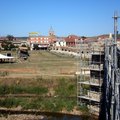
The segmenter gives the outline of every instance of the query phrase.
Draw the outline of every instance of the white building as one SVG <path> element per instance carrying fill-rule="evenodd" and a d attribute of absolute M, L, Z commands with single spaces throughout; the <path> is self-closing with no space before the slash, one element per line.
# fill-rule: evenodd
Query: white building
<path fill-rule="evenodd" d="M 66 41 L 64 39 L 58 38 L 60 39 L 57 39 L 54 45 L 54 46 L 59 47 L 65 47 L 66 45 Z"/>

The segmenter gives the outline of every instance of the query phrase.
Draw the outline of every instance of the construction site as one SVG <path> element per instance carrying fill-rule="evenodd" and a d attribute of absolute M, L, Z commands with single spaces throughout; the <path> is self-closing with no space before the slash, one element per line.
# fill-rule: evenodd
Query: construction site
<path fill-rule="evenodd" d="M 98 115 L 100 120 L 120 120 L 120 106 L 119 102 L 120 98 L 119 92 L 120 94 L 120 69 L 119 71 L 120 65 L 119 63 L 120 59 L 120 51 L 119 47 L 117 43 L 117 32 L 118 34 L 117 27 L 117 21 L 118 17 L 116 13 L 115 13 L 113 19 L 114 17 L 114 37 L 110 36 L 109 38 L 98 44 L 97 45 L 95 42 L 87 43 L 87 45 L 84 41 L 80 40 L 79 39 L 76 43 L 76 47 L 81 48 L 77 50 L 80 56 L 77 61 L 77 73 L 76 71 L 77 77 L 77 104 L 81 106 L 87 106 L 91 114 L 95 114 Z"/>
<path fill-rule="evenodd" d="M 86 104 L 90 111 L 95 113 L 96 111 L 96 114 L 99 113 L 99 106 L 101 90 L 101 84 L 102 86 L 104 72 L 103 72 L 104 54 L 104 49 L 102 44 L 100 45 L 99 46 L 94 43 L 87 44 L 80 41 L 80 52 L 79 50 L 80 55 L 80 59 L 78 60 L 77 67 L 79 72 L 76 74 L 78 74 L 77 87 L 77 103 L 80 104 Z"/>

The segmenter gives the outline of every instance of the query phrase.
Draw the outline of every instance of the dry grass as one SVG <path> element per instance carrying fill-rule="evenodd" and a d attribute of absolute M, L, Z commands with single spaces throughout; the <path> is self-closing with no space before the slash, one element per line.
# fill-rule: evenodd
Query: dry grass
<path fill-rule="evenodd" d="M 1 64 L 0 71 L 7 71 L 9 73 L 7 77 L 22 77 L 24 78 L 29 77 L 44 76 L 48 77 L 55 76 L 69 76 L 74 75 L 74 74 L 76 70 L 76 64 L 75 66 L 76 61 L 75 58 L 68 56 L 62 55 L 58 55 L 51 53 L 47 51 L 30 51 L 30 55 L 29 59 L 25 61 L 23 60 L 17 59 L 17 62 L 15 63 L 11 63 Z M 15 56 L 15 53 L 14 54 Z"/>

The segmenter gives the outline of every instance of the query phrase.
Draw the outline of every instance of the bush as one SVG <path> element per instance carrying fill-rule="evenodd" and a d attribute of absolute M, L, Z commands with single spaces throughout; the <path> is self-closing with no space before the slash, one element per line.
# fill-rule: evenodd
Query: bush
<path fill-rule="evenodd" d="M 1 44 L 2 48 L 5 50 L 10 50 L 14 48 L 16 48 L 16 46 L 14 46 L 14 44 L 10 41 L 3 41 Z"/>

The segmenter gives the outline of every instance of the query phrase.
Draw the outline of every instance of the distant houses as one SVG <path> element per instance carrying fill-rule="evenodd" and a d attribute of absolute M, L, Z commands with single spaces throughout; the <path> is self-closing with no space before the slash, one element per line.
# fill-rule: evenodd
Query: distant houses
<path fill-rule="evenodd" d="M 20 38 L 16 38 L 14 37 L 13 39 L 9 39 L 6 37 L 0 37 L 0 50 L 9 50 L 16 49 L 17 50 L 20 46 L 25 45 L 27 46 L 28 45 L 27 40 L 27 38 L 22 39 Z"/>
<path fill-rule="evenodd" d="M 75 47 L 75 43 L 77 39 L 79 39 L 81 38 L 75 35 L 70 35 L 67 37 L 58 37 L 53 34 L 52 35 L 50 31 L 49 36 L 37 36 L 39 35 L 35 36 L 37 35 L 33 36 L 29 36 L 28 41 L 29 47 L 30 45 L 30 50 L 35 50 L 44 49 L 48 49 L 50 47 L 67 47 L 65 46 L 70 47 Z"/>
<path fill-rule="evenodd" d="M 39 36 L 35 37 L 31 36 L 33 37 L 30 36 L 28 40 L 29 46 L 30 44 L 30 49 L 32 50 L 36 50 L 44 48 L 47 49 L 45 48 L 49 47 L 49 42 L 50 44 L 49 38 L 45 36 Z"/>
<path fill-rule="evenodd" d="M 59 37 L 56 35 L 55 34 L 54 29 L 53 31 L 52 26 L 49 31 L 47 36 L 41 35 L 40 35 L 36 32 L 31 32 L 28 37 L 17 37 L 12 40 L 7 37 L 0 37 L 0 48 L 1 50 L 5 50 L 2 45 L 5 42 L 11 42 L 13 46 L 12 47 L 19 49 L 19 47 L 24 46 L 28 47 L 28 50 L 42 50 L 55 49 L 53 48 L 57 49 L 55 50 L 60 49 L 60 47 L 65 48 L 65 47 L 68 48 L 75 48 L 76 46 L 76 41 L 80 41 L 85 43 L 88 44 L 93 43 L 93 41 L 96 45 L 100 44 L 104 44 L 105 41 L 103 41 L 107 39 L 105 38 L 109 38 L 109 35 L 102 35 L 91 37 L 80 36 L 74 35 L 72 34 L 65 37 Z M 120 36 L 118 39 L 118 44 L 120 47 Z M 111 36 L 112 38 L 112 33 Z"/>
<path fill-rule="evenodd" d="M 80 37 L 75 35 L 69 35 L 69 36 L 65 38 L 66 44 L 66 46 L 71 47 L 75 47 L 75 44 L 76 40 L 80 39 Z"/>
<path fill-rule="evenodd" d="M 29 36 L 28 40 L 27 40 L 30 47 L 30 50 L 37 50 L 42 49 L 46 50 L 47 49 L 55 42 L 56 38 L 56 37 L 53 30 L 52 31 L 52 27 L 49 32 L 49 35 L 48 36 L 44 36 L 37 34 L 39 33 L 34 32 L 30 33 Z"/>
<path fill-rule="evenodd" d="M 61 37 L 57 37 L 54 43 L 53 44 L 54 47 L 66 47 L 66 43 L 65 38 Z"/>

